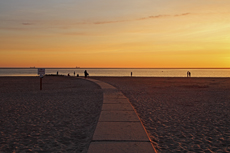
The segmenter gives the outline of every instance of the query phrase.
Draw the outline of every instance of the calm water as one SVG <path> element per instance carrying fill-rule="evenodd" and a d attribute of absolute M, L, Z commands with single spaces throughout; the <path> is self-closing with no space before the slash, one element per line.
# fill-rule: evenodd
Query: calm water
<path fill-rule="evenodd" d="M 230 69 L 86 69 L 88 72 L 90 77 L 91 76 L 130 76 L 132 71 L 134 77 L 186 77 L 187 75 L 187 71 L 191 71 L 192 77 L 230 77 Z M 37 71 L 37 69 L 0 69 L 0 76 L 38 76 Z M 83 73 L 85 69 L 50 69 L 46 69 L 46 74 L 57 74 L 57 70 L 60 75 L 66 75 L 69 73 L 72 77 L 75 73 L 80 75 L 81 76 L 85 75 Z"/>

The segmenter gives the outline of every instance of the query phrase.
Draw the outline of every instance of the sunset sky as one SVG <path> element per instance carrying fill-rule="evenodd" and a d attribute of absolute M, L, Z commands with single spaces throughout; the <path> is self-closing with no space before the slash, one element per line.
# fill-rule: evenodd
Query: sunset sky
<path fill-rule="evenodd" d="M 118 68 L 230 68 L 230 0 L 191 0 L 189 1 L 181 0 L 96 0 L 0 0 L 0 67 L 69 67 Z"/>

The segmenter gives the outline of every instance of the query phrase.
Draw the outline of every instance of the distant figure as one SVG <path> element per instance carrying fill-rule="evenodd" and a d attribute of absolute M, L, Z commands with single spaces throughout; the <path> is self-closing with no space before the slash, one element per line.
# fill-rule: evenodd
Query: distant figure
<path fill-rule="evenodd" d="M 74 72 L 74 77 L 75 75 L 75 70 Z"/>
<path fill-rule="evenodd" d="M 69 76 L 70 76 L 69 72 L 68 75 Z"/>
<path fill-rule="evenodd" d="M 85 69 L 84 74 L 86 79 L 88 75 L 89 75 L 87 71 Z"/>
<path fill-rule="evenodd" d="M 57 70 L 57 74 L 58 76 L 58 72 Z"/>
<path fill-rule="evenodd" d="M 187 77 L 191 77 L 191 72 L 189 71 L 187 71 Z"/>
<path fill-rule="evenodd" d="M 132 71 L 131 73 L 131 78 L 132 76 Z"/>
<path fill-rule="evenodd" d="M 77 74 L 77 77 L 79 77 L 79 74 Z"/>

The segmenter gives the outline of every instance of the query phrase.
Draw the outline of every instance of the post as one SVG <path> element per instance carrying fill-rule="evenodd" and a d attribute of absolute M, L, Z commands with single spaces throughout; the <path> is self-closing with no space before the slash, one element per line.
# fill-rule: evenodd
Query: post
<path fill-rule="evenodd" d="M 42 90 L 42 77 L 40 77 L 40 90 Z"/>
<path fill-rule="evenodd" d="M 45 68 L 38 68 L 38 73 L 40 76 L 40 90 L 42 90 L 42 79 L 45 74 Z M 57 73 L 58 73 L 58 72 L 57 71 Z"/>

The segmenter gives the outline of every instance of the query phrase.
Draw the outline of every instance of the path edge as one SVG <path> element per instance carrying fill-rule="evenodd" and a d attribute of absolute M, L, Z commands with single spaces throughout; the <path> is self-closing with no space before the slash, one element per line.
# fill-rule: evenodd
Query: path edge
<path fill-rule="evenodd" d="M 143 123 L 136 110 L 130 101 L 129 98 L 128 98 L 122 93 L 126 98 L 133 109 L 141 124 L 145 132 L 147 137 L 148 137 L 149 141 L 150 142 L 153 149 L 155 153 L 158 153 L 155 147 L 154 146 L 152 141 L 144 125 L 143 124 Z M 106 84 L 113 87 L 114 88 L 115 88 L 119 91 L 121 91 L 117 89 L 117 88 L 110 84 L 99 80 L 93 79 L 89 78 L 91 79 L 87 78 L 87 80 L 95 83 L 100 86 L 102 90 L 106 88 L 103 88 L 101 85 L 101 83 Z M 104 95 L 103 97 L 103 102 L 104 100 Z M 104 94 L 104 91 L 103 92 Z"/>

